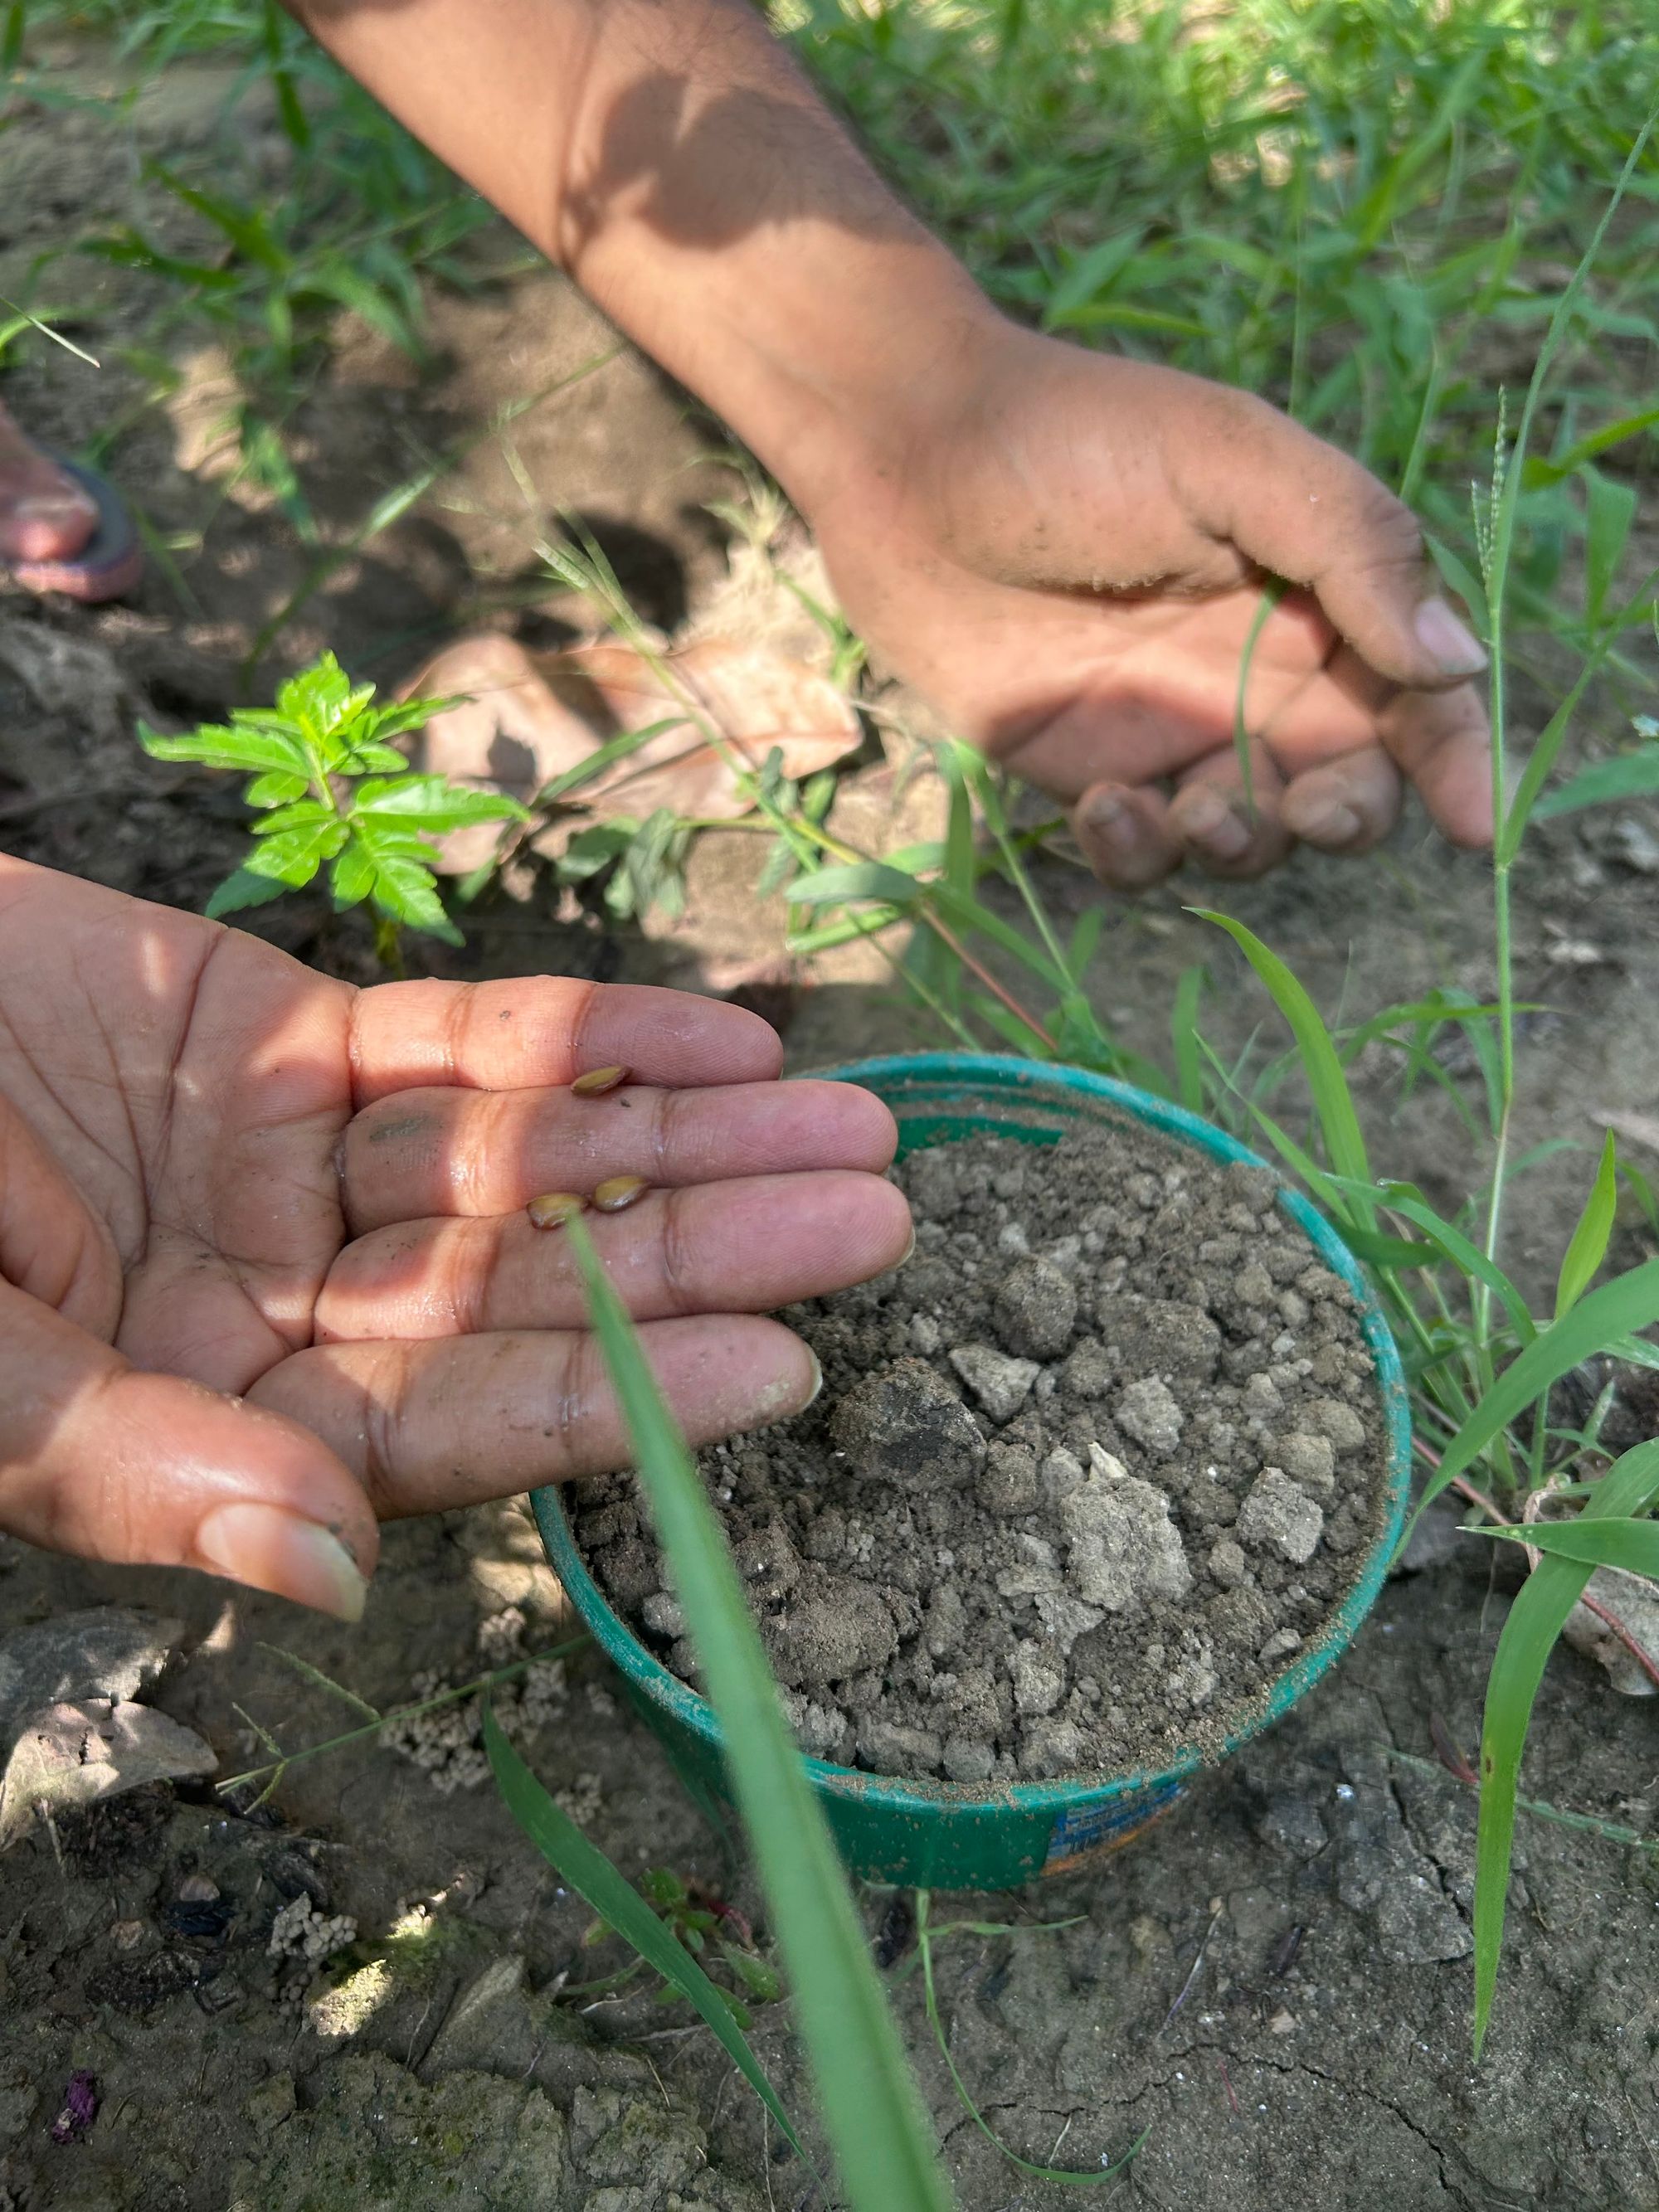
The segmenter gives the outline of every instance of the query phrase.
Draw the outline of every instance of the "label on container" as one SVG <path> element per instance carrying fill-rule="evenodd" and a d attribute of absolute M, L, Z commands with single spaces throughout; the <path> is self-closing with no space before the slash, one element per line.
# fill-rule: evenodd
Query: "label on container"
<path fill-rule="evenodd" d="M 1109 1799 L 1062 1811 L 1054 1825 L 1043 1867 L 1045 1875 L 1060 1871 L 1068 1863 L 1099 1850 L 1114 1848 L 1126 1842 L 1175 1803 L 1182 1793 L 1180 1784 L 1173 1782 L 1125 1797 Z"/>

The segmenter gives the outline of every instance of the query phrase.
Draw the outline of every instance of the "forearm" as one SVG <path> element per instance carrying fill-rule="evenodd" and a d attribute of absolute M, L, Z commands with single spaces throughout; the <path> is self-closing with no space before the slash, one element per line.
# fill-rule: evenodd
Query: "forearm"
<path fill-rule="evenodd" d="M 901 465 L 911 421 L 947 407 L 972 335 L 994 319 L 963 270 L 886 191 L 745 0 L 294 0 L 297 13 L 352 73 L 577 281 L 627 333 L 719 411 L 805 507 L 842 485 L 848 471 L 884 472 Z"/>

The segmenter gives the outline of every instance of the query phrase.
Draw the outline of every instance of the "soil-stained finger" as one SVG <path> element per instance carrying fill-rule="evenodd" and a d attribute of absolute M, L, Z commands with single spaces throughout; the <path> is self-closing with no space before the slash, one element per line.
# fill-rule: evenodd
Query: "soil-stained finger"
<path fill-rule="evenodd" d="M 611 1389 L 597 1340 L 586 1331 L 505 1332 L 424 1343 L 377 1341 L 319 1346 L 290 1358 L 255 1386 L 251 1399 L 301 1421 L 358 1474 L 382 1520 L 429 1512 L 515 1494 L 531 1486 L 627 1465 L 630 1456 L 625 1420 Z M 640 1333 L 645 1352 L 681 1426 L 693 1447 L 789 1417 L 811 1401 L 821 1379 L 813 1353 L 777 1321 L 721 1314 L 647 1323 Z"/>
<path fill-rule="evenodd" d="M 628 1086 L 599 1101 L 573 1099 L 566 1088 L 486 1092 L 452 1088 L 410 1091 L 379 1102 L 355 1117 L 343 1137 L 343 1203 L 353 1233 L 436 1215 L 487 1216 L 510 1213 L 550 1189 L 589 1194 L 607 1179 L 634 1174 L 657 1187 L 823 1168 L 879 1171 L 891 1160 L 897 1137 L 891 1114 L 875 1096 L 848 1084 L 798 1080 L 676 1091 Z"/>
<path fill-rule="evenodd" d="M 875 1175 L 827 1171 L 752 1178 L 651 1192 L 621 1216 L 589 1215 L 589 1231 L 610 1277 L 636 1320 L 708 1312 L 762 1312 L 854 1285 L 900 1263 L 909 1244 L 909 1210 L 896 1188 Z M 498 1217 L 433 1218 L 383 1227 L 349 1245 L 337 1261 L 318 1302 L 315 1332 L 319 1342 L 392 1337 L 416 1339 L 510 1329 L 582 1327 L 587 1310 L 568 1240 L 541 1230 L 522 1212 Z"/>

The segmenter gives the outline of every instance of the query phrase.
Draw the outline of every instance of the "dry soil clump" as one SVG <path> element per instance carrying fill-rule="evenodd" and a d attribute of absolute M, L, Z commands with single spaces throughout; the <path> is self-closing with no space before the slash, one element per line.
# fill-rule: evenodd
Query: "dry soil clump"
<path fill-rule="evenodd" d="M 1384 1509 L 1386 1443 L 1375 1372 L 1352 1295 L 1285 1215 L 1266 1169 L 1219 1166 L 1134 1124 L 1079 1132 L 1042 1148 L 987 1135 L 916 1152 L 895 1171 L 915 1210 L 918 1246 L 906 1266 L 868 1285 L 787 1313 L 823 1362 L 825 1390 L 799 1419 L 703 1453 L 700 1464 L 726 1525 L 803 1747 L 817 1756 L 888 1774 L 998 1784 L 1141 1765 L 1192 1741 L 1215 1749 L 1341 1601 Z M 672 1668 L 695 1681 L 696 1662 L 629 1474 L 586 1484 L 573 1500 L 577 1536 L 611 1603 Z"/>

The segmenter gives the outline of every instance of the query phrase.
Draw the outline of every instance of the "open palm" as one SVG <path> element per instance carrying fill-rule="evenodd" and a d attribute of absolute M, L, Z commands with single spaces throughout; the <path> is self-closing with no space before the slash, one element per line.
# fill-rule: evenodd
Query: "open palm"
<path fill-rule="evenodd" d="M 653 1187 L 627 1213 L 592 1217 L 593 1233 L 684 1427 L 697 1442 L 794 1412 L 817 1385 L 811 1354 L 763 1310 L 863 1279 L 901 1257 L 909 1232 L 902 1199 L 879 1176 L 894 1144 L 890 1116 L 868 1095 L 836 1084 L 777 1083 L 778 1040 L 755 1016 L 683 994 L 538 978 L 471 987 L 412 981 L 355 992 L 241 933 L 0 859 L 0 1526 L 34 1541 L 103 1559 L 201 1565 L 348 1615 L 360 1609 L 379 1518 L 454 1505 L 621 1462 L 626 1449 L 563 1239 L 536 1230 L 523 1210 L 533 1194 L 635 1173 Z M 633 1080 L 599 1099 L 568 1089 L 582 1069 L 620 1063 Z"/>

